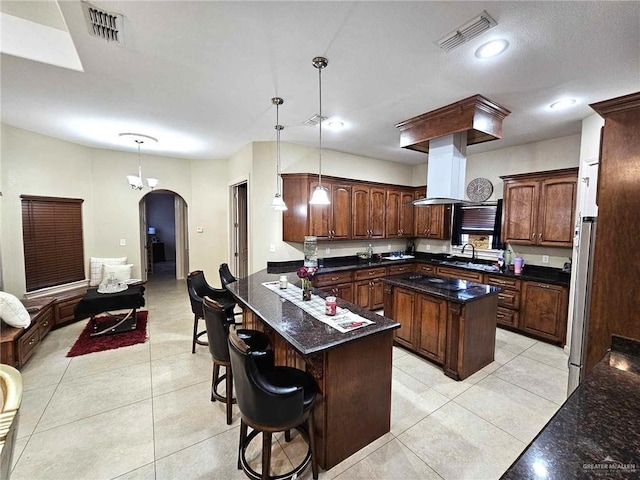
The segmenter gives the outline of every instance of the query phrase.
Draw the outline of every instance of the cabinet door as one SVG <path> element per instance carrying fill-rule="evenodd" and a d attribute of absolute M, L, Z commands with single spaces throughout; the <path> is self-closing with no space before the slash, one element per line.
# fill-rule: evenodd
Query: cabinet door
<path fill-rule="evenodd" d="M 369 238 L 369 214 L 370 210 L 369 195 L 369 190 L 367 187 L 359 186 L 354 186 L 352 190 L 352 238 L 357 239 L 364 239 Z"/>
<path fill-rule="evenodd" d="M 395 331 L 395 339 L 398 343 L 413 348 L 414 312 L 414 301 L 415 293 L 411 291 L 400 288 L 393 288 L 393 300 L 394 310 L 392 318 L 402 326 Z"/>
<path fill-rule="evenodd" d="M 574 216 L 577 190 L 577 176 L 569 175 L 567 176 L 542 180 L 540 186 L 540 203 L 538 217 L 537 244 L 545 246 L 573 247 Z"/>
<path fill-rule="evenodd" d="M 332 209 L 332 205 L 309 205 L 309 231 L 308 235 L 315 236 L 320 240 L 328 240 L 330 237 L 330 226 Z M 309 198 L 318 185 L 318 181 L 311 181 L 309 185 Z M 331 185 L 324 181 L 322 186 L 331 189 Z"/>
<path fill-rule="evenodd" d="M 351 239 L 351 225 L 352 221 L 351 214 L 351 186 L 334 184 L 331 188 L 332 196 L 330 227 L 330 235 L 332 239 Z"/>
<path fill-rule="evenodd" d="M 399 223 L 400 231 L 400 235 L 404 237 L 409 237 L 413 236 L 414 224 L 414 207 L 412 204 L 414 197 L 413 192 L 402 192 L 400 198 L 400 209 L 399 207 L 400 214 Z"/>
<path fill-rule="evenodd" d="M 536 233 L 539 187 L 538 181 L 530 180 L 516 180 L 505 183 L 504 192 L 504 210 L 502 235 L 503 241 L 516 244 L 533 245 L 536 240 Z"/>
<path fill-rule="evenodd" d="M 348 302 L 353 303 L 353 288 L 351 282 L 346 284 L 341 284 L 334 287 L 335 292 L 335 296 L 336 296 Z"/>
<path fill-rule="evenodd" d="M 446 300 L 417 294 L 416 299 L 417 305 L 415 306 L 417 320 L 417 351 L 439 363 L 444 363 L 446 340 L 446 330 L 447 304 Z"/>
<path fill-rule="evenodd" d="M 385 238 L 396 238 L 401 236 L 401 231 L 400 222 L 401 212 L 402 192 L 395 190 L 387 190 L 386 195 L 386 215 Z"/>
<path fill-rule="evenodd" d="M 414 206 L 414 236 L 419 237 L 426 237 L 429 227 L 430 215 L 430 208 L 427 206 Z M 416 200 L 421 199 L 426 197 L 425 189 L 420 189 L 415 191 L 414 197 Z"/>
<path fill-rule="evenodd" d="M 386 193 L 384 188 L 376 187 L 371 187 L 369 190 L 369 199 L 370 203 L 369 212 L 369 220 L 370 238 L 384 238 L 385 232 L 385 201 Z"/>
<path fill-rule="evenodd" d="M 362 281 L 354 282 L 353 303 L 363 308 L 369 308 L 369 300 L 370 296 L 371 280 Z"/>
<path fill-rule="evenodd" d="M 559 344 L 564 343 L 566 332 L 567 308 L 567 289 L 562 286 L 525 281 L 522 285 L 522 303 L 520 313 L 520 327 L 526 332 L 555 342 Z"/>
<path fill-rule="evenodd" d="M 384 306 L 384 285 L 380 279 L 376 279 L 371 282 L 370 293 L 369 309 L 374 310 L 382 309 Z"/>

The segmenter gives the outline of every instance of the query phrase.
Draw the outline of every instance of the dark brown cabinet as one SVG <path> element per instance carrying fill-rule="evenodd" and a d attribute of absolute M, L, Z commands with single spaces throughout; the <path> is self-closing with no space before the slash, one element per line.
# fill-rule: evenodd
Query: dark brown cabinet
<path fill-rule="evenodd" d="M 447 240 L 451 238 L 451 205 L 424 205 L 414 207 L 414 236 L 421 238 L 427 238 Z M 414 199 L 426 198 L 425 188 L 416 189 Z"/>
<path fill-rule="evenodd" d="M 406 190 L 386 189 L 386 219 L 385 234 L 386 238 L 394 238 L 409 237 L 413 236 L 414 228 L 414 217 L 413 213 L 414 207 L 412 203 L 414 197 L 413 191 Z"/>
<path fill-rule="evenodd" d="M 351 186 L 349 185 L 324 181 L 322 186 L 327 189 L 329 197 L 331 201 L 331 205 L 309 205 L 310 227 L 310 235 L 318 237 L 318 240 L 345 240 L 351 238 Z M 313 192 L 319 183 L 311 180 L 309 192 Z"/>
<path fill-rule="evenodd" d="M 340 298 L 346 301 L 353 303 L 353 297 L 352 274 L 351 270 L 339 272 L 319 275 L 313 279 L 313 287 L 318 289 L 326 293 Z"/>
<path fill-rule="evenodd" d="M 384 188 L 362 185 L 354 185 L 352 191 L 352 239 L 369 239 L 384 238 L 385 234 L 385 205 L 386 193 Z"/>
<path fill-rule="evenodd" d="M 502 176 L 504 183 L 504 206 L 502 236 L 503 241 L 515 244 L 563 247 L 573 247 L 574 214 L 576 202 L 578 168 L 508 176 Z"/>
<path fill-rule="evenodd" d="M 497 323 L 502 326 L 510 327 L 516 329 L 519 327 L 521 280 L 493 275 L 486 275 L 485 280 L 486 284 L 502 288 L 502 290 L 498 295 L 498 304 Z"/>
<path fill-rule="evenodd" d="M 445 300 L 423 295 L 416 295 L 415 304 L 415 318 L 417 318 L 417 327 L 416 335 L 417 339 L 415 347 L 419 353 L 433 360 L 438 363 L 444 363 L 445 357 L 447 314 L 447 301 Z"/>
<path fill-rule="evenodd" d="M 560 345 L 564 345 L 566 334 L 568 295 L 568 289 L 561 286 L 537 282 L 522 281 L 522 309 L 520 317 L 520 329 L 526 333 L 541 337 Z"/>
<path fill-rule="evenodd" d="M 393 295 L 393 301 L 388 303 L 393 308 L 393 312 L 385 312 L 386 315 L 391 317 L 402 325 L 395 332 L 395 341 L 399 344 L 414 350 L 414 333 L 415 303 L 414 299 L 416 295 L 413 291 L 397 288 L 391 289 L 389 286 L 388 293 Z"/>
<path fill-rule="evenodd" d="M 354 277 L 353 292 L 354 296 L 353 303 L 361 307 L 373 310 L 384 308 L 384 287 L 380 279 L 387 275 L 387 267 L 379 267 L 377 268 L 365 269 L 354 272 Z"/>

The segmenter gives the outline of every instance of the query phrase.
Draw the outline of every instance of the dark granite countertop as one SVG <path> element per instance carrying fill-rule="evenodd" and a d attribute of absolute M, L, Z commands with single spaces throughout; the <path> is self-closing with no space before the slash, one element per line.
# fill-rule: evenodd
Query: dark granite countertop
<path fill-rule="evenodd" d="M 611 349 L 567 400 L 545 427 L 504 474 L 501 479 L 581 479 L 590 478 L 625 479 L 640 478 L 640 342 L 614 336 Z"/>
<path fill-rule="evenodd" d="M 355 256 L 324 258 L 320 262 L 319 274 L 350 270 L 354 270 L 419 262 L 477 271 L 480 269 L 465 265 L 447 265 L 453 260 L 469 261 L 469 257 L 454 257 L 444 254 L 435 254 L 416 252 L 413 259 L 383 260 L 378 254 L 369 260 L 363 260 Z M 511 278 L 555 284 L 563 286 L 569 286 L 571 273 L 565 272 L 558 268 L 545 267 L 533 265 L 526 265 L 521 274 L 516 274 L 512 271 L 489 271 L 482 269 L 483 273 Z M 302 260 L 298 261 L 276 262 L 268 262 L 268 273 L 282 273 L 293 272 L 302 265 Z M 485 260 L 474 260 L 474 263 L 489 267 L 493 262 Z"/>
<path fill-rule="evenodd" d="M 452 279 L 426 275 L 418 273 L 405 274 L 383 277 L 381 281 L 392 285 L 410 289 L 418 292 L 445 299 L 452 302 L 459 303 L 468 303 L 490 295 L 496 295 L 503 289 L 496 287 L 458 279 Z"/>
<path fill-rule="evenodd" d="M 374 334 L 399 328 L 400 324 L 386 317 L 379 315 L 340 299 L 336 300 L 338 305 L 376 323 L 346 333 L 342 333 L 335 329 L 321 322 L 294 304 L 288 301 L 266 288 L 262 283 L 279 280 L 279 274 L 269 274 L 266 269 L 230 284 L 226 287 L 238 301 L 240 305 L 250 309 L 294 347 L 301 355 L 308 355 L 329 349 Z M 290 283 L 300 286 L 300 281 L 295 273 L 290 273 L 286 275 Z M 325 294 L 314 289 L 313 293 L 325 298 Z"/>

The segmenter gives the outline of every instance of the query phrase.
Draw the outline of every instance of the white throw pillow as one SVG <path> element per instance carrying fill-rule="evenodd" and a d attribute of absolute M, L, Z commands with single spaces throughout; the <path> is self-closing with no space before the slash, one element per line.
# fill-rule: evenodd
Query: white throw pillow
<path fill-rule="evenodd" d="M 91 257 L 90 266 L 90 283 L 89 285 L 94 287 L 99 285 L 101 283 L 103 276 L 103 265 L 122 265 L 126 264 L 127 257 L 104 258 Z"/>
<path fill-rule="evenodd" d="M 27 328 L 31 323 L 30 315 L 20 300 L 13 295 L 5 292 L 0 292 L 0 319 L 9 325 L 18 328 Z"/>
<path fill-rule="evenodd" d="M 101 284 L 107 284 L 108 281 L 111 274 L 113 274 L 114 281 L 117 283 L 126 281 L 131 279 L 131 275 L 133 264 L 127 264 L 125 265 L 103 265 L 103 275 L 102 279 Z"/>

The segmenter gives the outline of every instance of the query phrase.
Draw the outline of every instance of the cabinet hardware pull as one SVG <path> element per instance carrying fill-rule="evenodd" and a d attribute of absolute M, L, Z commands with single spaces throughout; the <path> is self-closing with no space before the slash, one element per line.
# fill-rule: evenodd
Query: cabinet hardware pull
<path fill-rule="evenodd" d="M 331 281 L 332 279 L 334 281 L 339 279 L 339 277 L 331 277 Z"/>
<path fill-rule="evenodd" d="M 533 233 L 532 236 L 532 240 L 535 240 L 535 235 L 537 234 Z"/>
<path fill-rule="evenodd" d="M 29 347 L 30 346 L 36 343 L 36 339 L 34 338 L 35 339 L 31 339 L 28 343 Z"/>
<path fill-rule="evenodd" d="M 548 289 L 549 288 L 551 287 L 548 285 L 542 284 L 538 284 L 539 287 Z"/>
<path fill-rule="evenodd" d="M 542 233 L 537 234 L 539 235 L 539 239 L 540 241 L 542 237 Z"/>

